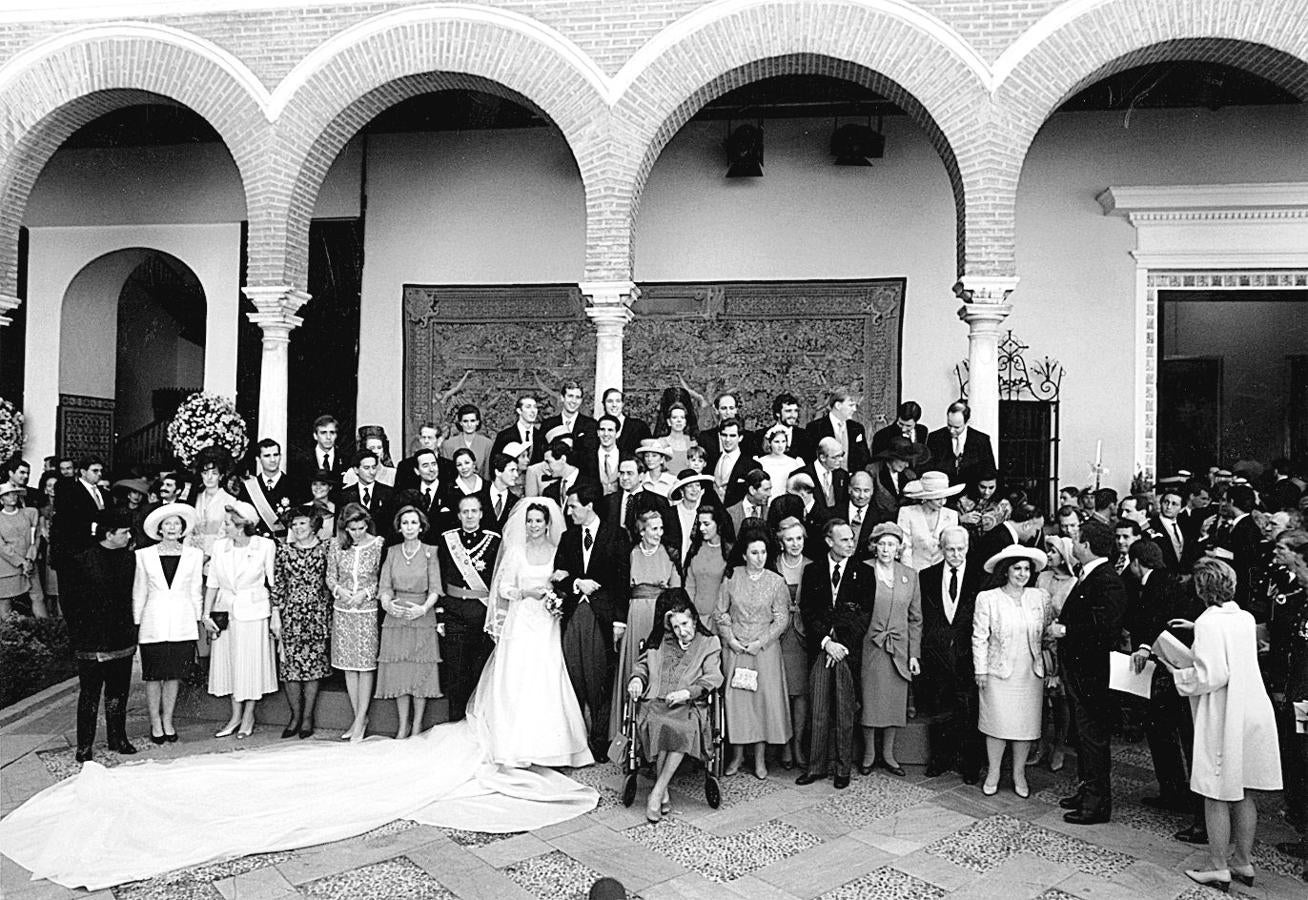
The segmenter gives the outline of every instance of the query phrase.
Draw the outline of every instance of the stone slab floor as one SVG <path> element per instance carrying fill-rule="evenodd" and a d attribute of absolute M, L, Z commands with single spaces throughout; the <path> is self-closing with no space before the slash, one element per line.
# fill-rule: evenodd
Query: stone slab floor
<path fill-rule="evenodd" d="M 701 778 L 687 773 L 674 784 L 674 812 L 657 825 L 643 819 L 644 790 L 631 810 L 620 805 L 620 773 L 612 764 L 574 771 L 572 776 L 600 789 L 600 806 L 587 816 L 531 833 L 498 835 L 433 828 L 400 821 L 349 840 L 295 851 L 263 854 L 197 867 L 91 894 L 37 881 L 8 858 L 0 858 L 0 895 L 11 900 L 75 897 L 126 900 L 274 900 L 298 897 L 334 900 L 484 898 L 488 900 L 560 900 L 585 897 L 589 885 L 600 873 L 621 879 L 631 896 L 656 900 L 699 898 L 921 900 L 979 898 L 1069 900 L 1202 900 L 1216 892 L 1190 884 L 1181 870 L 1204 863 L 1201 852 L 1170 837 L 1185 821 L 1141 807 L 1138 800 L 1155 788 L 1144 744 L 1123 744 L 1115 750 L 1116 807 L 1113 823 L 1081 828 L 1064 824 L 1056 799 L 1072 789 L 1073 757 L 1061 773 L 1031 768 L 1032 798 L 1018 799 L 1004 779 L 999 795 L 989 798 L 954 775 L 927 780 L 918 766 L 903 779 L 878 771 L 837 793 L 828 783 L 796 788 L 793 773 L 776 767 L 766 782 L 746 773 L 724 780 L 724 802 L 716 812 L 704 803 Z M 77 772 L 72 751 L 75 692 L 70 692 L 0 728 L 0 814 L 6 814 L 32 794 Z M 1274 843 L 1294 837 L 1281 818 L 1279 797 L 1270 797 L 1260 817 L 1256 887 L 1233 886 L 1233 893 L 1262 898 L 1308 898 L 1308 885 L 1297 879 L 1298 863 L 1275 850 Z M 279 741 L 277 729 L 263 725 L 249 741 L 213 740 L 211 723 L 195 722 L 179 727 L 180 743 L 158 747 L 150 743 L 138 681 L 133 694 L 129 730 L 141 752 L 134 759 L 159 759 L 206 752 L 250 752 Z M 109 766 L 125 762 L 99 745 L 95 758 Z"/>

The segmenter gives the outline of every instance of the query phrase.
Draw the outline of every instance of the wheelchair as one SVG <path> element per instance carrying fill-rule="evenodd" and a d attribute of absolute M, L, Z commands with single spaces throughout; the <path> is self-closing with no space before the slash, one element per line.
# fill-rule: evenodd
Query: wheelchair
<path fill-rule="evenodd" d="M 710 725 L 710 740 L 703 763 L 705 800 L 712 809 L 720 808 L 722 798 L 720 782 L 724 766 L 724 745 L 725 725 L 722 692 L 720 688 L 707 694 L 707 706 Z M 638 745 L 636 723 L 638 704 L 642 702 L 624 693 L 621 730 L 625 739 L 626 749 L 621 762 L 624 780 L 621 798 L 624 806 L 631 807 L 636 797 L 638 773 L 645 760 Z"/>

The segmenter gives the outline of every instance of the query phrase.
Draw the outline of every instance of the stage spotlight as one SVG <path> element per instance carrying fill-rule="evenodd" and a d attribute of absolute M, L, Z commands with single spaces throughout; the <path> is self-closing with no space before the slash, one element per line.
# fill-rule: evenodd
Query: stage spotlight
<path fill-rule="evenodd" d="M 885 139 L 883 134 L 869 126 L 850 123 L 839 126 L 831 137 L 830 152 L 836 158 L 834 164 L 838 166 L 872 166 L 870 159 L 883 158 Z"/>
<path fill-rule="evenodd" d="M 763 132 L 760 126 L 746 124 L 739 127 L 729 133 L 723 144 L 729 165 L 726 177 L 730 178 L 747 177 L 761 177 L 764 153 Z"/>

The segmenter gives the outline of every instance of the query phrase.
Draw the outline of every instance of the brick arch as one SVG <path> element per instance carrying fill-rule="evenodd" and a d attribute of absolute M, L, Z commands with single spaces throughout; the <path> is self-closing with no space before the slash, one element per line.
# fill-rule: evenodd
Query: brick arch
<path fill-rule="evenodd" d="M 890 98 L 922 126 L 944 162 L 954 189 L 957 215 L 959 270 L 964 271 L 967 252 L 967 199 L 973 183 L 981 180 L 985 167 L 980 148 L 988 99 L 976 61 L 970 58 L 960 40 L 946 41 L 943 26 L 932 29 L 889 4 L 821 2 L 799 6 L 765 2 L 746 5 L 705 24 L 670 45 L 633 78 L 614 109 L 615 149 L 622 170 L 608 189 L 611 197 L 602 226 L 603 240 L 590 236 L 588 269 L 606 273 L 630 269 L 633 251 L 631 233 L 640 196 L 652 167 L 666 143 L 705 103 L 740 85 L 777 74 L 824 74 L 862 84 Z"/>
<path fill-rule="evenodd" d="M 0 269 L 0 298 L 17 295 L 17 237 L 31 190 L 50 157 L 79 128 L 102 115 L 127 106 L 164 99 L 183 104 L 207 120 L 223 140 L 241 176 L 248 210 L 252 186 L 256 181 L 267 123 L 251 84 L 231 61 L 170 31 L 142 26 L 88 29 L 84 39 L 76 31 L 26 53 L 18 71 L 6 65 L 0 93 L 0 106 L 7 111 L 6 129 L 0 136 Z"/>
<path fill-rule="evenodd" d="M 277 119 L 276 188 L 260 197 L 261 207 L 251 213 L 249 283 L 304 287 L 307 273 L 307 233 L 316 197 L 330 166 L 343 147 L 371 118 L 398 102 L 425 92 L 459 89 L 480 90 L 510 99 L 543 115 L 558 127 L 573 154 L 588 192 L 602 157 L 603 129 L 607 123 L 607 108 L 594 78 L 582 70 L 575 58 L 520 27 L 508 27 L 489 12 L 473 20 L 457 18 L 448 9 L 417 10 L 431 19 L 402 18 L 391 27 L 370 30 L 356 40 L 346 42 L 311 73 L 287 100 Z"/>

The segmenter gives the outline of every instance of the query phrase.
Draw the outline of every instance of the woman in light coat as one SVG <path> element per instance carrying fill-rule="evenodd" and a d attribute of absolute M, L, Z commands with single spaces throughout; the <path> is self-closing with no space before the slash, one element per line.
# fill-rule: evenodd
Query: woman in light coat
<path fill-rule="evenodd" d="M 187 504 L 169 503 L 154 509 L 145 519 L 143 529 L 146 536 L 157 543 L 136 551 L 136 565 L 133 589 L 133 618 L 138 627 L 142 672 L 151 724 L 151 741 L 157 745 L 177 741 L 173 715 L 180 682 L 194 660 L 202 612 L 204 552 L 195 546 L 183 546 L 184 536 L 194 527 L 198 519 L 194 508 Z"/>
<path fill-rule="evenodd" d="M 1274 711 L 1259 670 L 1254 617 L 1235 604 L 1236 573 L 1221 560 L 1205 559 L 1196 564 L 1193 575 L 1194 591 L 1207 608 L 1194 623 L 1173 619 L 1172 627 L 1194 628 L 1193 664 L 1171 670 L 1179 693 L 1189 697 L 1195 723 L 1190 788 L 1203 797 L 1209 844 L 1209 870 L 1185 870 L 1192 880 L 1228 891 L 1232 877 L 1250 886 L 1255 878 L 1251 857 L 1258 811 L 1249 790 L 1281 790 L 1282 782 Z"/>
<path fill-rule="evenodd" d="M 958 512 L 945 507 L 945 499 L 962 492 L 964 485 L 949 486 L 948 477 L 942 472 L 930 471 L 923 474 L 920 480 L 911 482 L 905 486 L 903 494 L 904 505 L 899 509 L 897 523 L 905 536 L 900 562 L 918 572 L 944 560 L 940 539 L 945 529 L 959 525 Z"/>

